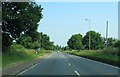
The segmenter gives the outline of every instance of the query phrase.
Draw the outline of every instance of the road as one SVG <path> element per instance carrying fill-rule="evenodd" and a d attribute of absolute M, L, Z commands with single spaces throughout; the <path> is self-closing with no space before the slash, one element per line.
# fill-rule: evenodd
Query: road
<path fill-rule="evenodd" d="M 75 75 L 79 76 L 84 75 L 118 75 L 118 69 L 120 69 L 114 66 L 109 65 L 102 63 L 91 60 L 76 56 L 72 55 L 62 52 L 56 52 L 54 53 L 47 58 L 34 65 L 27 69 L 19 73 L 18 75 Z"/>

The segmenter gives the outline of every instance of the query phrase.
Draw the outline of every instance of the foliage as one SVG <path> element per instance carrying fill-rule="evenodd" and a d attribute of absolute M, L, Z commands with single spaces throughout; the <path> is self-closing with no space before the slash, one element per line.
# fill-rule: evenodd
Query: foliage
<path fill-rule="evenodd" d="M 90 48 L 93 49 L 97 49 L 104 44 L 102 40 L 102 38 L 100 34 L 95 32 L 96 31 L 90 31 L 88 32 L 87 32 L 85 36 L 84 36 L 82 41 L 84 46 L 85 46 L 85 49 L 89 49 L 89 32 L 90 34 L 90 40 L 91 44 L 90 42 Z"/>
<path fill-rule="evenodd" d="M 69 47 L 67 46 L 61 48 L 64 50 L 69 50 Z"/>
<path fill-rule="evenodd" d="M 50 37 L 48 35 L 44 34 L 42 34 L 41 37 L 41 47 L 47 50 L 52 50 L 54 46 L 53 44 L 55 43 L 51 42 L 50 41 Z"/>
<path fill-rule="evenodd" d="M 38 48 L 43 49 L 50 50 L 54 49 L 54 42 L 52 42 L 50 41 L 50 37 L 46 34 L 41 33 L 37 32 L 34 32 L 34 35 L 35 33 L 33 40 L 31 36 L 30 38 L 30 36 L 26 34 L 22 34 L 20 38 L 18 39 L 17 43 L 21 44 L 22 45 L 26 48 L 31 49 L 40 49 Z"/>
<path fill-rule="evenodd" d="M 33 41 L 31 37 L 26 34 L 22 34 L 24 35 L 20 35 L 22 36 L 18 39 L 17 43 L 21 44 L 22 45 L 26 48 L 31 49 L 36 49 L 40 47 L 40 40 L 39 42 L 40 39 L 35 40 L 37 41 Z"/>
<path fill-rule="evenodd" d="M 13 67 L 13 64 L 17 63 L 31 60 L 42 57 L 43 55 L 47 53 L 51 53 L 51 51 L 49 50 L 41 50 L 43 51 L 39 50 L 40 51 L 33 49 L 27 49 L 22 46 L 23 45 L 17 44 L 13 44 L 10 46 L 9 47 L 10 52 L 2 53 L 2 64 L 3 68 L 7 66 L 12 65 Z"/>
<path fill-rule="evenodd" d="M 76 35 L 72 35 L 70 39 L 69 39 L 67 43 L 69 47 L 69 48 L 73 49 L 78 50 L 82 49 L 82 35 L 80 34 L 74 34 Z"/>
<path fill-rule="evenodd" d="M 117 40 L 116 44 L 115 42 L 115 47 L 120 48 L 120 40 Z"/>
<path fill-rule="evenodd" d="M 32 38 L 30 36 L 23 34 L 25 35 L 23 35 L 19 38 L 18 43 L 22 45 L 26 48 L 31 48 L 32 46 Z"/>
<path fill-rule="evenodd" d="M 108 38 L 107 45 L 107 46 L 111 46 L 114 47 L 116 42 L 116 39 L 110 38 Z"/>
<path fill-rule="evenodd" d="M 13 55 L 17 57 L 17 56 L 21 57 L 26 56 L 25 49 L 22 45 L 16 44 L 12 44 L 9 48 L 10 52 L 9 53 L 8 51 L 9 55 L 13 56 Z"/>
<path fill-rule="evenodd" d="M 30 35 L 35 36 L 31 34 L 36 31 L 38 26 L 38 24 L 37 24 L 40 20 L 42 17 L 42 13 L 41 13 L 43 8 L 40 7 L 42 6 L 38 6 L 35 2 L 2 2 L 2 33 L 4 37 L 2 37 L 7 39 L 3 39 L 4 48 L 5 47 L 11 46 L 10 45 L 13 40 L 16 40 L 16 42 L 19 37 L 20 39 L 21 34 L 28 34 L 30 37 Z"/>
<path fill-rule="evenodd" d="M 60 50 L 61 48 L 61 46 L 57 45 L 55 45 L 54 48 L 54 50 Z"/>
<path fill-rule="evenodd" d="M 107 55 L 109 54 L 112 55 L 116 55 L 120 56 L 120 50 L 119 52 L 118 48 L 109 47 L 105 47 L 104 50 L 103 48 L 101 52 Z"/>
<path fill-rule="evenodd" d="M 7 47 L 11 45 L 12 44 L 12 40 L 9 35 L 9 34 L 2 33 L 2 45 L 3 43 L 2 47 L 2 51 L 6 52 L 7 51 Z M 5 45 L 5 46 L 4 47 L 4 45 Z"/>

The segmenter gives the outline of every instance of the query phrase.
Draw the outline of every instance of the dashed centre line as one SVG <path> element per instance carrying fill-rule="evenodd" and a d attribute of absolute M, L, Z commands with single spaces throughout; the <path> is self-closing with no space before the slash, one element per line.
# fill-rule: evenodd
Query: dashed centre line
<path fill-rule="evenodd" d="M 69 64 L 68 62 L 69 66 L 71 66 L 70 62 Z"/>
<path fill-rule="evenodd" d="M 75 70 L 75 73 L 79 76 L 81 75 Z"/>

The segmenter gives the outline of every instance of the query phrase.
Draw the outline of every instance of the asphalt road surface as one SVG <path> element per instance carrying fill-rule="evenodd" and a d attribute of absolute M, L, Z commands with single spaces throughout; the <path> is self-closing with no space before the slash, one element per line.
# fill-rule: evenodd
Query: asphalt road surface
<path fill-rule="evenodd" d="M 61 52 L 56 52 L 54 53 L 47 58 L 43 60 L 29 68 L 19 73 L 18 75 L 75 75 L 79 76 L 84 75 L 118 75 L 119 69 L 118 67 L 113 66 L 106 64 L 91 60 L 76 56 Z"/>

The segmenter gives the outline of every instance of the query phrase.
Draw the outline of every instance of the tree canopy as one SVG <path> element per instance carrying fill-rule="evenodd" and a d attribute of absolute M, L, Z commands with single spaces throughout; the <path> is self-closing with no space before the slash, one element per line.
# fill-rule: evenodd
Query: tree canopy
<path fill-rule="evenodd" d="M 67 43 L 69 47 L 69 48 L 73 49 L 78 50 L 82 49 L 82 35 L 80 34 L 74 34 L 76 35 L 72 35 L 70 39 L 69 39 Z"/>
<path fill-rule="evenodd" d="M 4 47 L 8 47 L 14 39 L 16 42 L 21 36 L 22 34 L 26 34 L 32 37 L 33 40 L 33 37 L 31 36 L 35 36 L 32 34 L 37 31 L 38 23 L 42 18 L 43 15 L 42 14 L 43 7 L 42 9 L 40 5 L 39 7 L 35 2 L 2 2 L 2 33 L 3 37 L 1 38 L 3 38 L 2 43 L 4 44 L 3 48 L 4 49 L 5 49 Z"/>
<path fill-rule="evenodd" d="M 102 39 L 101 34 L 97 33 L 98 32 L 93 31 L 88 31 L 85 36 L 84 36 L 82 41 L 84 46 L 85 46 L 86 49 L 89 49 L 89 32 L 90 32 L 90 41 L 91 43 L 90 44 L 90 48 L 92 49 L 96 49 L 100 47 L 97 47 L 103 44 L 103 43 Z"/>

